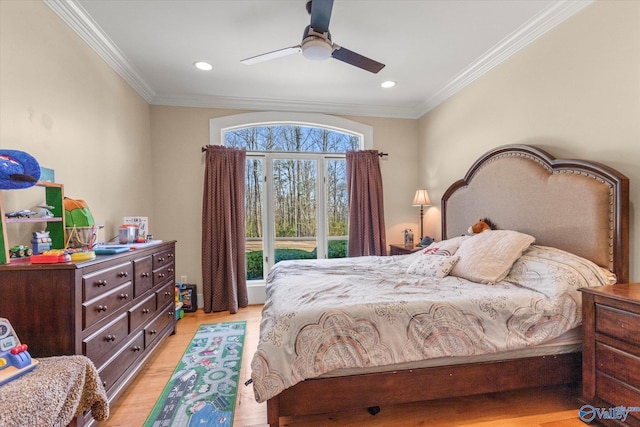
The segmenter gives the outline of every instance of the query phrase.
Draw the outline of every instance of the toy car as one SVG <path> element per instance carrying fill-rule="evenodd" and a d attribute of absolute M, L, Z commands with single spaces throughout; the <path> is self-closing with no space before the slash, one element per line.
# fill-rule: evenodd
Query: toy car
<path fill-rule="evenodd" d="M 32 249 L 27 246 L 23 245 L 18 245 L 13 247 L 9 250 L 11 259 L 12 258 L 21 258 L 27 256 L 31 256 L 33 253 Z"/>

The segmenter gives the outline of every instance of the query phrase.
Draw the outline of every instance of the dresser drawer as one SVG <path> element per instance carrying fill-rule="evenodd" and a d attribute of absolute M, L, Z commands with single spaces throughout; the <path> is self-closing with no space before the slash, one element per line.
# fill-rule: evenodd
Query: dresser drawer
<path fill-rule="evenodd" d="M 91 273 L 83 276 L 83 301 L 87 301 L 114 288 L 127 281 L 131 281 L 133 277 L 133 268 L 131 262 L 126 262 L 113 267 Z"/>
<path fill-rule="evenodd" d="M 155 270 L 170 263 L 173 263 L 174 259 L 174 253 L 173 249 L 168 249 L 163 251 L 162 251 L 152 255 L 153 261 L 153 269 Z"/>
<path fill-rule="evenodd" d="M 123 313 L 112 322 L 87 338 L 83 339 L 84 354 L 92 360 L 98 366 L 99 362 L 112 354 L 128 336 L 128 324 L 127 313 Z"/>
<path fill-rule="evenodd" d="M 152 256 L 148 256 L 133 261 L 134 279 L 134 294 L 136 298 L 141 295 L 153 287 Z"/>
<path fill-rule="evenodd" d="M 132 282 L 128 282 L 95 299 L 83 303 L 83 328 L 85 329 L 116 312 L 131 301 L 133 297 L 133 286 Z"/>
<path fill-rule="evenodd" d="M 640 345 L 640 337 L 637 332 L 640 330 L 640 315 L 627 311 L 620 310 L 615 308 L 600 304 L 596 304 L 596 324 L 595 328 L 596 332 L 602 333 L 625 341 L 632 344 Z"/>
<path fill-rule="evenodd" d="M 161 333 L 171 322 L 175 321 L 175 308 L 174 304 L 167 304 L 161 311 L 157 316 L 145 329 L 145 348 L 149 347 L 154 341 L 158 339 Z"/>
<path fill-rule="evenodd" d="M 119 353 L 100 369 L 98 369 L 99 375 L 107 392 L 111 386 L 115 383 L 125 370 L 132 365 L 134 361 L 142 352 L 144 348 L 144 338 L 143 331 L 141 331 L 131 340 L 124 345 Z"/>
<path fill-rule="evenodd" d="M 596 343 L 596 369 L 622 381 L 632 386 L 640 389 L 640 358 L 602 343 Z"/>
<path fill-rule="evenodd" d="M 175 302 L 175 284 L 173 281 L 168 283 L 156 292 L 157 298 L 157 307 L 162 307 L 169 301 Z"/>
<path fill-rule="evenodd" d="M 134 307 L 129 310 L 129 331 L 130 333 L 134 331 L 145 323 L 149 320 L 155 315 L 157 307 L 156 304 L 156 294 L 152 292 L 152 294 Z"/>
<path fill-rule="evenodd" d="M 640 402 L 640 390 L 631 387 L 603 373 L 597 372 L 596 377 L 597 396 L 613 406 L 638 407 L 638 402 Z M 630 411 L 625 425 L 640 425 L 640 412 Z"/>
<path fill-rule="evenodd" d="M 153 278 L 154 285 L 157 285 L 166 282 L 167 280 L 171 280 L 171 282 L 174 282 L 174 267 L 173 263 L 172 263 L 154 271 L 153 274 L 154 280 Z"/>

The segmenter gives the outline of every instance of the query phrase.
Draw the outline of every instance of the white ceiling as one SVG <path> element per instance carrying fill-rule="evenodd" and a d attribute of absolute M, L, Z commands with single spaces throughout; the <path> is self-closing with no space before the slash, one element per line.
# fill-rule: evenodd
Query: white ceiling
<path fill-rule="evenodd" d="M 243 58 L 299 44 L 309 19 L 303 0 L 43 0 L 92 47 L 150 104 L 259 110 L 302 111 L 366 116 L 418 118 L 501 62 L 589 4 L 587 0 L 335 0 L 330 25 L 333 42 L 387 65 L 376 75 L 336 60 L 310 61 L 298 54 L 253 65 L 240 64 Z M 212 63 L 214 71 L 202 72 L 192 65 L 200 60 Z M 397 81 L 393 89 L 382 89 L 379 84 L 385 80 Z"/>

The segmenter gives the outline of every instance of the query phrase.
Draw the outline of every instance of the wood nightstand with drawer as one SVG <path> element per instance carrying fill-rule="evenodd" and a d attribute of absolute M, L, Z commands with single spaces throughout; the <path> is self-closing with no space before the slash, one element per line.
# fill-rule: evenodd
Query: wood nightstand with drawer
<path fill-rule="evenodd" d="M 390 247 L 390 255 L 403 255 L 410 254 L 419 250 L 424 249 L 420 246 L 416 246 L 410 245 L 406 246 L 403 244 L 391 244 Z"/>
<path fill-rule="evenodd" d="M 632 283 L 582 289 L 583 329 L 583 390 L 582 401 L 597 408 L 640 407 L 640 283 Z M 629 425 L 640 426 L 640 412 L 631 411 L 624 424 L 613 420 L 597 419 L 602 423 L 608 425 Z"/>

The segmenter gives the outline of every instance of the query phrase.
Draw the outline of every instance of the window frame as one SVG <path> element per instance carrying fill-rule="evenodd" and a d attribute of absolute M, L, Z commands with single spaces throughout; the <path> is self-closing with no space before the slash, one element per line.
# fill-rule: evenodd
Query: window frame
<path fill-rule="evenodd" d="M 361 150 L 373 149 L 373 127 L 362 123 L 339 117 L 315 113 L 285 112 L 256 112 L 252 113 L 245 113 L 209 119 L 209 145 L 223 145 L 224 140 L 223 137 L 224 132 L 238 128 L 274 125 L 298 125 L 305 126 L 320 127 L 353 134 L 360 138 Z"/>

